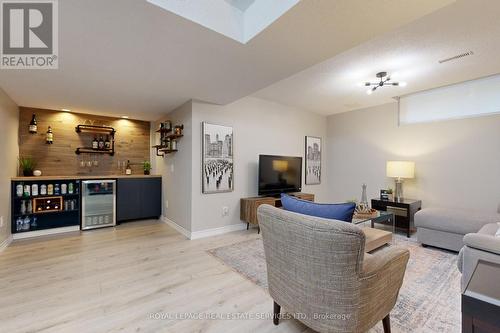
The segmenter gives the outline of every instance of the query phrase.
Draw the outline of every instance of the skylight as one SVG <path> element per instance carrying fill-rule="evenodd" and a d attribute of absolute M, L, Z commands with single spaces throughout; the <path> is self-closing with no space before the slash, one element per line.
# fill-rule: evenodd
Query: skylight
<path fill-rule="evenodd" d="M 301 0 L 281 0 L 277 1 L 265 0 L 213 0 L 209 1 L 191 0 L 146 0 L 149 2 L 173 13 L 235 40 L 241 43 L 245 44 L 265 29 L 271 24 L 278 19 Z"/>

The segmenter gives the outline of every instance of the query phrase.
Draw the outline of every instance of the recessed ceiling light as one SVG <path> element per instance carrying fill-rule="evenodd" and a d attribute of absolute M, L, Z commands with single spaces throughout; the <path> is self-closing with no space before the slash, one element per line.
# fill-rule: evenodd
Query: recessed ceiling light
<path fill-rule="evenodd" d="M 66 112 L 71 112 L 71 109 L 68 109 L 64 108 L 60 110 Z"/>
<path fill-rule="evenodd" d="M 129 119 L 129 116 L 121 116 L 121 118 L 125 119 Z"/>

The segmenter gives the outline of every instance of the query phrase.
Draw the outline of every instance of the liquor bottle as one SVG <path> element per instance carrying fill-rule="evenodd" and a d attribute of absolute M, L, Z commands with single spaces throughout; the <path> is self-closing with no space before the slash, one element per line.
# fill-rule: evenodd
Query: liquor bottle
<path fill-rule="evenodd" d="M 31 222 L 29 217 L 27 216 L 24 218 L 22 230 L 24 231 L 28 231 L 30 228 L 30 226 Z"/>
<path fill-rule="evenodd" d="M 16 231 L 22 231 L 23 227 L 23 221 L 21 217 L 18 217 L 16 221 Z"/>
<path fill-rule="evenodd" d="M 103 139 L 103 137 L 101 134 L 98 144 L 98 149 L 100 150 L 104 150 L 105 146 L 105 143 Z"/>
<path fill-rule="evenodd" d="M 27 209 L 26 207 L 27 214 L 32 214 L 33 210 L 31 199 L 29 202 L 28 200 Z"/>
<path fill-rule="evenodd" d="M 109 134 L 108 136 L 107 134 L 105 144 L 105 148 L 106 150 L 110 150 L 111 148 L 111 143 L 109 138 Z"/>
<path fill-rule="evenodd" d="M 125 175 L 131 175 L 132 173 L 130 162 L 131 161 L 127 160 L 127 164 L 125 173 L 127 174 Z"/>
<path fill-rule="evenodd" d="M 68 192 L 69 194 L 73 194 L 74 193 L 74 189 L 73 184 L 72 182 L 68 184 Z"/>
<path fill-rule="evenodd" d="M 92 149 L 97 150 L 98 148 L 98 141 L 96 136 L 95 136 L 92 142 Z"/>
<path fill-rule="evenodd" d="M 54 195 L 60 195 L 60 186 L 59 184 L 55 184 L 54 187 Z"/>
<path fill-rule="evenodd" d="M 24 193 L 24 187 L 22 183 L 18 183 L 16 186 L 16 193 L 17 197 L 22 197 Z"/>
<path fill-rule="evenodd" d="M 44 184 L 43 183 L 40 187 L 40 195 L 47 195 L 47 186 Z"/>
<path fill-rule="evenodd" d="M 53 184 L 49 184 L 47 187 L 47 194 L 49 195 L 53 195 L 54 193 L 54 188 Z"/>
<path fill-rule="evenodd" d="M 31 194 L 31 189 L 30 185 L 25 185 L 24 188 L 24 194 L 23 192 L 24 197 L 29 197 Z"/>
<path fill-rule="evenodd" d="M 46 133 L 46 144 L 53 144 L 53 133 L 50 125 Z"/>
<path fill-rule="evenodd" d="M 39 189 L 38 184 L 32 184 L 31 188 L 31 192 L 32 196 L 38 196 L 39 192 Z"/>
<path fill-rule="evenodd" d="M 27 210 L 26 204 L 25 200 L 22 200 L 20 210 L 21 215 L 25 215 Z"/>
<path fill-rule="evenodd" d="M 61 184 L 61 193 L 62 195 L 66 195 L 67 193 L 67 184 Z"/>
<path fill-rule="evenodd" d="M 29 125 L 29 133 L 34 134 L 38 133 L 37 132 L 37 123 L 35 114 L 33 114 L 32 117 L 31 121 Z"/>

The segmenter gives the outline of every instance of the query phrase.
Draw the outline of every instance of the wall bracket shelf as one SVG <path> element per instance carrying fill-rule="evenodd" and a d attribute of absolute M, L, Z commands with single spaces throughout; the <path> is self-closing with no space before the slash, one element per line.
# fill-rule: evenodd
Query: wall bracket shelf
<path fill-rule="evenodd" d="M 177 125 L 173 130 L 171 126 L 167 129 L 162 127 L 155 132 L 160 133 L 160 144 L 152 146 L 156 151 L 156 156 L 164 157 L 168 154 L 174 153 L 178 151 L 177 146 L 177 140 L 183 137 L 182 131 L 184 127 L 183 125 Z M 173 141 L 175 141 L 175 145 L 173 147 Z"/>
<path fill-rule="evenodd" d="M 112 127 L 108 126 L 94 125 L 79 125 L 75 127 L 75 131 L 78 133 L 84 132 L 98 134 L 107 134 L 111 136 L 111 149 L 99 150 L 87 147 L 78 147 L 75 152 L 78 155 L 83 153 L 90 154 L 108 154 L 113 157 L 115 153 L 115 136 L 116 130 Z"/>

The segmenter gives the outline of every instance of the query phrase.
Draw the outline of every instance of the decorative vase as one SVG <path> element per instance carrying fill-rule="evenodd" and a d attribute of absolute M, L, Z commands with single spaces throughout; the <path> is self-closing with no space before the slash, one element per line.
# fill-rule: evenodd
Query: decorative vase
<path fill-rule="evenodd" d="M 27 177 L 32 176 L 33 176 L 33 170 L 31 170 L 25 169 L 27 170 L 23 170 L 23 176 Z"/>
<path fill-rule="evenodd" d="M 144 175 L 150 175 L 150 170 L 144 170 Z"/>

